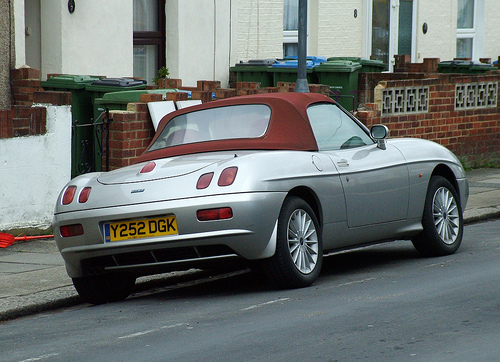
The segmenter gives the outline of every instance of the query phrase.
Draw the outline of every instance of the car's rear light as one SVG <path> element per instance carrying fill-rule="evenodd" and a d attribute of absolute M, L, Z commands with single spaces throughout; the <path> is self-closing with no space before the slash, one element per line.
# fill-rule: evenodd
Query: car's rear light
<path fill-rule="evenodd" d="M 77 187 L 75 186 L 69 186 L 65 191 L 63 196 L 62 203 L 63 205 L 67 205 L 71 203 L 73 201 L 76 191 Z"/>
<path fill-rule="evenodd" d="M 196 187 L 198 189 L 203 189 L 207 188 L 210 184 L 214 175 L 214 173 L 212 172 L 210 173 L 202 174 L 198 180 Z"/>
<path fill-rule="evenodd" d="M 91 187 L 84 187 L 80 193 L 78 200 L 79 203 L 83 203 L 87 202 L 90 195 L 91 189 Z"/>
<path fill-rule="evenodd" d="M 218 181 L 218 186 L 227 186 L 231 185 L 234 181 L 237 173 L 238 168 L 236 167 L 229 167 L 225 169 L 224 169 L 221 174 Z"/>
<path fill-rule="evenodd" d="M 200 221 L 209 221 L 218 220 L 229 219 L 233 217 L 233 212 L 231 208 L 229 207 L 222 207 L 224 208 L 219 208 L 200 210 L 197 211 L 197 219 Z"/>
<path fill-rule="evenodd" d="M 148 173 L 152 171 L 153 171 L 156 166 L 156 163 L 152 161 L 150 162 L 149 162 L 141 169 L 140 173 Z"/>
<path fill-rule="evenodd" d="M 73 224 L 69 225 L 65 225 L 60 227 L 60 233 L 62 237 L 70 237 L 82 235 L 84 234 L 83 226 L 80 224 Z"/>

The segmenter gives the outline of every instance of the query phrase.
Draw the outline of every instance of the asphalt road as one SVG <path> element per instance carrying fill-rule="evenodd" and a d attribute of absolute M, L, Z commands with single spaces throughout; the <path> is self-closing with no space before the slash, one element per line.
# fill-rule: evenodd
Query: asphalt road
<path fill-rule="evenodd" d="M 409 242 L 396 242 L 326 258 L 321 276 L 312 287 L 293 290 L 272 290 L 248 273 L 240 273 L 143 291 L 124 302 L 99 306 L 80 305 L 76 307 L 18 319 L 0 324 L 0 361 L 115 361 L 132 360 L 233 361 L 237 360 L 348 361 L 363 359 L 374 361 L 408 360 L 417 361 L 490 361 L 500 359 L 500 220 L 466 226 L 463 245 L 455 255 L 441 258 L 420 258 Z"/>

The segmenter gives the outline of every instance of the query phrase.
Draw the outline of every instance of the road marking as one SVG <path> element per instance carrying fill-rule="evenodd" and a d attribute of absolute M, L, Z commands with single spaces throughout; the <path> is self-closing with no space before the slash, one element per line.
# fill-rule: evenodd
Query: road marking
<path fill-rule="evenodd" d="M 241 311 L 246 311 L 262 307 L 268 305 L 273 304 L 275 303 L 289 300 L 291 298 L 281 298 L 276 300 L 275 300 L 259 304 L 248 307 L 240 310 Z"/>
<path fill-rule="evenodd" d="M 340 284 L 337 284 L 336 287 L 339 287 L 346 286 L 354 284 L 363 283 L 369 281 L 376 280 L 376 278 L 368 278 L 364 279 L 355 281 L 348 282 Z"/>
<path fill-rule="evenodd" d="M 51 353 L 49 354 L 37 357 L 31 358 L 21 361 L 19 362 L 26 362 L 39 361 L 45 359 L 46 359 L 60 355 L 57 353 Z"/>
<path fill-rule="evenodd" d="M 159 327 L 161 328 L 154 329 L 138 332 L 124 336 L 118 337 L 118 339 L 125 339 L 138 337 L 163 330 L 168 329 L 179 327 L 185 325 L 182 323 L 177 323 L 177 324 L 165 326 Z"/>

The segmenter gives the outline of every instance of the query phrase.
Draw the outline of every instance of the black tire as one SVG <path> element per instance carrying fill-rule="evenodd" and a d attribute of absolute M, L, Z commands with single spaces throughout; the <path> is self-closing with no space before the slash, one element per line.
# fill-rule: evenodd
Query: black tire
<path fill-rule="evenodd" d="M 463 215 L 459 196 L 452 184 L 445 178 L 441 176 L 433 176 L 430 181 L 427 192 L 422 220 L 423 231 L 412 239 L 412 243 L 419 253 L 425 256 L 437 256 L 450 255 L 457 251 L 461 244 L 463 233 Z"/>
<path fill-rule="evenodd" d="M 284 202 L 278 220 L 277 240 L 276 251 L 274 256 L 264 261 L 263 266 L 266 274 L 271 283 L 281 288 L 292 288 L 305 287 L 311 285 L 317 278 L 320 272 L 323 258 L 321 232 L 318 220 L 312 209 L 303 199 L 296 197 L 287 197 Z"/>
<path fill-rule="evenodd" d="M 79 295 L 84 301 L 95 305 L 119 301 L 126 299 L 132 292 L 135 284 L 136 278 L 126 274 L 108 274 L 104 275 L 87 277 L 73 278 L 73 283 Z"/>

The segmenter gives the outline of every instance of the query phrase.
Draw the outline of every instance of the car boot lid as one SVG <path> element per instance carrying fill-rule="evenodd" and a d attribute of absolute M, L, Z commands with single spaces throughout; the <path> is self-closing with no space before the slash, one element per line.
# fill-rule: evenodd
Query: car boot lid
<path fill-rule="evenodd" d="M 222 162 L 235 156 L 231 153 L 215 153 L 212 154 L 181 156 L 171 158 L 163 159 L 140 163 L 109 172 L 103 173 L 98 176 L 97 181 L 102 184 L 107 185 L 136 183 L 141 182 L 158 180 L 183 176 L 200 170 L 211 165 Z"/>

